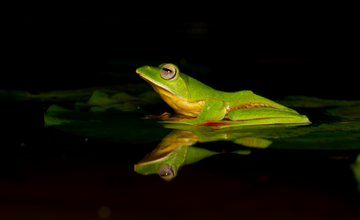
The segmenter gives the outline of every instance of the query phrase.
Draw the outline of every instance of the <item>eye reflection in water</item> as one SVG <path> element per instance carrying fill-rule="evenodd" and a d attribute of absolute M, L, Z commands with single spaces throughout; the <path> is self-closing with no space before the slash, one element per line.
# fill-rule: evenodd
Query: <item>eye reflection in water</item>
<path fill-rule="evenodd" d="M 174 172 L 172 166 L 168 164 L 163 164 L 159 165 L 158 173 L 161 178 L 167 181 L 172 179 L 174 175 Z"/>

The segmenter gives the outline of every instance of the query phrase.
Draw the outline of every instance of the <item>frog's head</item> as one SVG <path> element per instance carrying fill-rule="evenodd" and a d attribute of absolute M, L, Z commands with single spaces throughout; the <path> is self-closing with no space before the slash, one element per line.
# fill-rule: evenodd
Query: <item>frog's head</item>
<path fill-rule="evenodd" d="M 186 147 L 188 146 L 184 146 L 185 151 L 180 149 L 180 150 L 172 152 L 168 155 L 162 158 L 158 158 L 154 157 L 159 152 L 155 152 L 155 155 L 152 154 L 148 155 L 142 160 L 138 163 L 134 165 L 134 171 L 136 172 L 144 175 L 157 174 L 163 179 L 166 181 L 170 181 L 176 177 L 179 169 L 184 165 L 184 151 L 186 154 Z"/>
<path fill-rule="evenodd" d="M 173 64 L 165 63 L 157 67 L 145 66 L 136 69 L 136 73 L 138 73 L 142 78 L 150 83 L 155 90 L 159 93 L 169 92 L 178 97 L 182 98 L 187 99 L 186 77 L 186 74 L 181 74 L 177 66 Z"/>

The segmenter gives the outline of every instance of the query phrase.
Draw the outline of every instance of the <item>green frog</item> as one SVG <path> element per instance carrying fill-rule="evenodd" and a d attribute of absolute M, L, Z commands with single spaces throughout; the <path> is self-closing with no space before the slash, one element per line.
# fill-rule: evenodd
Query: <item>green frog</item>
<path fill-rule="evenodd" d="M 294 110 L 263 97 L 255 94 L 252 91 L 246 90 L 235 92 L 225 92 L 216 90 L 181 72 L 175 64 L 165 63 L 157 67 L 145 66 L 136 69 L 136 73 L 150 84 L 153 88 L 169 106 L 173 108 L 175 113 L 189 117 L 173 121 L 168 120 L 167 123 L 177 123 L 195 125 L 220 125 L 223 123 L 229 123 L 237 125 L 253 125 L 276 124 L 312 124 L 305 115 L 301 115 Z"/>

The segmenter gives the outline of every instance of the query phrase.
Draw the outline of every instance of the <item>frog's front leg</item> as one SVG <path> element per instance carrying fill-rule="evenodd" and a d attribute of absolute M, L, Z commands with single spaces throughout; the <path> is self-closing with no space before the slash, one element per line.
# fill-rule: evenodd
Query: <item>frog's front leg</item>
<path fill-rule="evenodd" d="M 164 121 L 167 123 L 176 123 L 189 124 L 193 125 L 200 124 L 204 122 L 209 120 L 213 120 L 217 121 L 223 119 L 226 113 L 226 110 L 223 101 L 207 101 L 197 118 L 193 119 L 176 120 L 172 121 L 168 120 Z"/>
<path fill-rule="evenodd" d="M 291 109 L 287 109 L 265 108 L 248 108 L 246 109 L 236 109 L 229 112 L 228 115 L 229 119 L 236 121 L 240 125 L 250 125 L 273 124 L 286 124 L 301 123 L 305 123 L 309 124 L 311 123 L 308 118 L 304 115 L 300 115 L 295 111 Z"/>

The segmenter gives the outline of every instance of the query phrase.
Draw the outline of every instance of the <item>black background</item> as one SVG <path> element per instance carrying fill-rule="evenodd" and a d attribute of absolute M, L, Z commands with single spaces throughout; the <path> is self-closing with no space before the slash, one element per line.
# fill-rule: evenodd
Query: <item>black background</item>
<path fill-rule="evenodd" d="M 351 5 L 322 5 L 295 3 L 284 5 L 258 3 L 252 6 L 242 3 L 227 4 L 223 2 L 201 4 L 193 2 L 176 2 L 163 4 L 119 1 L 115 3 L 77 4 L 65 4 L 56 3 L 19 5 L 6 17 L 3 35 L 9 37 L 2 43 L 8 50 L 4 50 L 10 68 L 3 68 L 0 89 L 25 90 L 32 92 L 143 82 L 140 78 L 135 80 L 105 76 L 102 72 L 113 71 L 136 75 L 133 65 L 115 67 L 109 64 L 108 60 L 136 61 L 146 66 L 148 61 L 175 62 L 185 59 L 187 64 L 206 66 L 211 70 L 206 73 L 197 71 L 185 73 L 217 89 L 227 91 L 251 90 L 273 100 L 289 95 L 305 95 L 331 99 L 358 99 L 358 52 L 356 48 L 358 25 Z M 230 154 L 209 158 L 183 169 L 177 178 L 168 184 L 155 175 L 143 176 L 133 172 L 133 166 L 158 144 L 137 145 L 102 142 L 65 133 L 51 127 L 43 129 L 43 111 L 52 103 L 20 102 L 8 99 L 1 108 L 2 124 L 6 131 L 2 135 L 0 176 L 1 180 L 0 214 L 3 219 L 30 219 L 35 216 L 39 219 L 65 219 L 77 218 L 98 219 L 97 210 L 102 205 L 110 206 L 113 218 L 140 216 L 144 218 L 164 219 L 169 217 L 181 219 L 188 218 L 199 219 L 205 216 L 209 219 L 236 219 L 242 215 L 250 219 L 262 219 L 266 218 L 283 219 L 305 218 L 314 219 L 358 219 L 358 194 L 354 191 L 357 187 L 349 166 L 359 152 L 339 151 L 286 151 L 270 149 L 254 150 L 248 158 Z M 344 160 L 328 160 L 332 156 L 338 156 Z M 213 142 L 215 147 L 222 147 L 225 143 Z"/>
<path fill-rule="evenodd" d="M 75 88 L 97 85 L 122 84 L 127 83 L 116 79 L 92 79 L 98 74 L 108 68 L 107 60 L 136 60 L 147 64 L 146 60 L 158 60 L 162 62 L 176 62 L 183 60 L 191 64 L 208 66 L 212 69 L 206 76 L 196 73 L 186 73 L 215 88 L 230 91 L 249 89 L 271 98 L 280 98 L 287 95 L 305 95 L 336 99 L 357 99 L 356 93 L 358 68 L 357 64 L 355 16 L 351 11 L 351 6 L 302 4 L 295 3 L 286 5 L 262 4 L 253 6 L 242 4 L 242 5 L 178 3 L 157 4 L 151 3 L 117 3 L 97 5 L 28 5 L 17 11 L 9 21 L 13 30 L 6 33 L 11 35 L 12 68 L 8 74 L 11 80 L 1 81 L 1 88 L 22 89 L 34 91 Z M 117 71 L 135 74 L 135 67 L 128 67 Z"/>

